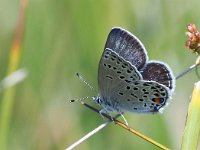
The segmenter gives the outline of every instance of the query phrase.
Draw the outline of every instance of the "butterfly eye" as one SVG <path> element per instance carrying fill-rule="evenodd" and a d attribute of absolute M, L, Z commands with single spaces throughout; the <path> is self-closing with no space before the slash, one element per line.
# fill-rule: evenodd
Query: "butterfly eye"
<path fill-rule="evenodd" d="M 99 96 L 98 98 L 97 96 L 96 103 L 101 104 L 102 102 Z"/>

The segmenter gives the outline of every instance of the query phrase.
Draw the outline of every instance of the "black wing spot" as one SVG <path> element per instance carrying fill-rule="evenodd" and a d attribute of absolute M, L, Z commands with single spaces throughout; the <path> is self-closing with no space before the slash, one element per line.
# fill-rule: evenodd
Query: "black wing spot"
<path fill-rule="evenodd" d="M 107 59 L 108 57 L 108 55 L 106 55 L 103 57 Z"/>
<path fill-rule="evenodd" d="M 106 64 L 104 63 L 105 68 L 106 66 Z"/>
<path fill-rule="evenodd" d="M 126 66 L 122 65 L 122 68 L 126 68 Z"/>
<path fill-rule="evenodd" d="M 130 101 L 130 99 L 127 99 L 127 101 Z"/>
<path fill-rule="evenodd" d="M 111 59 L 113 62 L 115 60 L 112 56 Z"/>
<path fill-rule="evenodd" d="M 150 93 L 147 91 L 143 93 L 146 95 L 148 95 Z"/>
<path fill-rule="evenodd" d="M 114 55 L 112 55 L 113 58 L 118 58 Z"/>
<path fill-rule="evenodd" d="M 133 68 L 128 68 L 132 71 L 133 71 Z"/>
<path fill-rule="evenodd" d="M 159 93 L 163 96 L 166 96 L 166 93 Z"/>
<path fill-rule="evenodd" d="M 114 67 L 112 68 L 115 70 L 118 68 Z"/>
<path fill-rule="evenodd" d="M 106 77 L 112 80 L 114 78 L 108 75 L 106 75 Z"/>
<path fill-rule="evenodd" d="M 125 77 L 124 76 L 120 76 L 120 79 L 124 79 Z"/>
<path fill-rule="evenodd" d="M 161 86 L 156 85 L 156 88 L 161 88 Z"/>
<path fill-rule="evenodd" d="M 139 83 L 138 82 L 134 82 L 134 85 L 138 85 Z"/>
<path fill-rule="evenodd" d="M 117 60 L 117 64 L 120 64 L 119 60 L 118 62 Z"/>
<path fill-rule="evenodd" d="M 117 71 L 118 75 L 119 74 L 123 73 L 121 71 Z"/>
<path fill-rule="evenodd" d="M 130 86 L 125 87 L 129 90 L 130 88 Z"/>
<path fill-rule="evenodd" d="M 109 54 L 111 53 L 108 51 L 106 51 L 107 56 Z"/>
<path fill-rule="evenodd" d="M 131 73 L 131 72 L 128 68 L 127 73 Z"/>
<path fill-rule="evenodd" d="M 154 109 L 154 111 L 158 111 L 159 110 L 158 107 L 155 106 Z"/>
<path fill-rule="evenodd" d="M 160 90 L 161 91 L 165 91 L 162 87 Z"/>
<path fill-rule="evenodd" d="M 125 80 L 125 82 L 130 83 L 132 81 L 128 80 Z"/>
<path fill-rule="evenodd" d="M 143 93 L 144 92 L 148 91 L 146 89 L 142 89 Z"/>
<path fill-rule="evenodd" d="M 131 93 L 131 97 L 132 96 L 136 98 L 138 98 L 135 94 Z"/>
<path fill-rule="evenodd" d="M 152 103 L 150 104 L 153 106 L 156 104 Z"/>
<path fill-rule="evenodd" d="M 120 95 L 124 95 L 124 93 L 120 92 L 119 93 Z"/>
<path fill-rule="evenodd" d="M 159 97 L 159 94 L 157 93 L 155 93 L 154 96 Z"/>
<path fill-rule="evenodd" d="M 139 109 L 135 107 L 133 109 L 135 110 Z"/>
<path fill-rule="evenodd" d="M 108 68 L 111 68 L 111 65 L 109 63 Z"/>
<path fill-rule="evenodd" d="M 120 59 L 117 60 L 120 62 L 122 62 L 122 60 Z"/>
<path fill-rule="evenodd" d="M 147 105 L 148 104 L 144 103 L 144 107 L 147 107 Z"/>
<path fill-rule="evenodd" d="M 153 91 L 159 93 L 159 91 L 157 90 L 155 90 Z"/>
<path fill-rule="evenodd" d="M 134 87 L 133 90 L 138 90 L 138 88 L 136 87 Z"/>
<path fill-rule="evenodd" d="M 143 99 L 139 99 L 140 102 L 145 101 Z"/>
<path fill-rule="evenodd" d="M 156 88 L 152 86 L 151 89 L 154 89 L 152 90 L 156 89 Z"/>
<path fill-rule="evenodd" d="M 144 82 L 143 86 L 151 86 L 149 84 L 145 83 Z"/>
<path fill-rule="evenodd" d="M 149 96 L 145 95 L 142 97 L 146 98 Z"/>
<path fill-rule="evenodd" d="M 163 103 L 166 101 L 166 98 L 160 98 L 160 102 Z"/>

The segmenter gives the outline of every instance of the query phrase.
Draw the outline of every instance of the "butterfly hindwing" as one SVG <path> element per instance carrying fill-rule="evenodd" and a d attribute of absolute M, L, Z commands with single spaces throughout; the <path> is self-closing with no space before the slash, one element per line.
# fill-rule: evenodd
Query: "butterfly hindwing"
<path fill-rule="evenodd" d="M 164 86 L 156 82 L 152 81 L 138 80 L 140 81 L 137 81 L 129 83 L 124 83 L 117 91 L 113 91 L 110 98 L 115 101 L 118 105 L 118 108 L 115 109 L 122 111 L 120 112 L 127 112 L 125 111 L 134 112 L 145 113 L 158 112 L 160 108 L 161 108 L 166 105 L 167 100 L 169 97 L 169 93 L 168 89 Z"/>
<path fill-rule="evenodd" d="M 173 75 L 172 72 L 168 66 L 168 65 L 165 64 L 161 62 L 157 61 L 151 61 L 147 63 L 144 68 L 140 71 L 142 75 L 144 80 L 151 81 L 155 81 L 166 86 L 167 87 L 172 91 L 174 90 L 175 84 L 175 80 Z"/>

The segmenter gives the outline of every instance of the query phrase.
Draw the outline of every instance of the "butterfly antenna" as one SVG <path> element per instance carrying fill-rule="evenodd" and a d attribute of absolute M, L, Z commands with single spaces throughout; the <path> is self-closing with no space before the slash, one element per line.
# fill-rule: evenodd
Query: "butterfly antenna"
<path fill-rule="evenodd" d="M 80 98 L 78 99 L 74 99 L 70 100 L 71 104 L 73 102 L 82 101 L 86 99 L 93 99 L 94 101 L 95 97 L 91 96 L 87 96 L 87 97 Z"/>
<path fill-rule="evenodd" d="M 92 88 L 94 87 L 90 85 L 79 73 L 76 73 L 76 76 L 83 82 L 92 90 L 96 92 L 97 92 L 96 89 Z"/>
<path fill-rule="evenodd" d="M 191 66 L 186 70 L 179 74 L 176 78 L 176 80 L 180 78 L 191 71 L 195 68 L 196 68 L 196 72 L 198 76 L 199 74 L 197 72 L 197 68 L 200 64 L 200 56 L 199 56 L 196 61 L 196 63 Z"/>

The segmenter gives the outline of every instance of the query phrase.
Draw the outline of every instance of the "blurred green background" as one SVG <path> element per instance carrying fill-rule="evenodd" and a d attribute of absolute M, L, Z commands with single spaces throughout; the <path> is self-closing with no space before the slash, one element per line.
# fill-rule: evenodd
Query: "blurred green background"
<path fill-rule="evenodd" d="M 75 73 L 78 72 L 90 83 L 98 90 L 97 77 L 98 65 L 104 46 L 107 36 L 113 26 L 118 26 L 123 27 L 137 36 L 144 44 L 148 52 L 150 59 L 163 61 L 170 65 L 175 75 L 186 69 L 195 62 L 196 56 L 184 47 L 186 39 L 185 32 L 187 23 L 195 23 L 200 30 L 200 24 L 199 17 L 200 11 L 197 6 L 200 6 L 200 1 L 176 0 L 163 1 L 159 0 L 144 0 L 140 1 L 132 0 L 126 0 L 122 1 L 118 0 L 83 0 L 65 0 L 61 1 L 51 0 L 30 0 L 27 7 L 24 31 L 22 42 L 22 54 L 20 60 L 20 68 L 23 67 L 27 69 L 29 73 L 26 79 L 15 87 L 14 103 L 11 112 L 12 112 L 7 140 L 7 149 L 64 149 L 93 129 L 104 122 L 101 116 L 82 106 L 79 102 L 70 104 L 67 100 L 79 98 L 86 96 L 94 96 L 98 94 L 92 91 L 88 87 L 75 77 Z M 188 105 L 194 82 L 198 80 L 194 71 L 177 81 L 176 85 L 176 89 L 170 104 L 162 114 L 157 114 L 153 115 L 130 113 L 124 114 L 130 126 L 172 149 L 179 149 L 184 128 Z M 77 149 L 86 150 L 98 150 L 107 149 L 111 150 L 130 149 L 159 149 L 149 143 L 133 135 L 113 124 L 110 125 L 77 147 Z M 0 0 L 0 78 L 3 79 L 7 74 L 10 51 L 11 46 L 15 32 L 19 13 L 20 1 L 6 1 Z M 3 97 L 5 91 L 0 92 L 0 109 L 2 109 Z M 91 100 L 86 101 L 95 106 Z"/>

